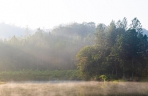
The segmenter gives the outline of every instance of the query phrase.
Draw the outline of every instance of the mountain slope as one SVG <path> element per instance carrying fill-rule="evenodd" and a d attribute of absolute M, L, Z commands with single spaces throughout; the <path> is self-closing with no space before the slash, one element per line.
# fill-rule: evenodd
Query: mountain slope
<path fill-rule="evenodd" d="M 148 37 L 148 30 L 147 30 L 143 28 L 143 34 L 146 34 Z"/>
<path fill-rule="evenodd" d="M 13 36 L 25 36 L 27 32 L 28 31 L 28 33 L 32 33 L 32 30 L 28 30 L 26 28 L 16 27 L 18 26 L 6 24 L 4 23 L 0 23 L 0 38 L 4 39 L 5 38 L 9 38 Z"/>

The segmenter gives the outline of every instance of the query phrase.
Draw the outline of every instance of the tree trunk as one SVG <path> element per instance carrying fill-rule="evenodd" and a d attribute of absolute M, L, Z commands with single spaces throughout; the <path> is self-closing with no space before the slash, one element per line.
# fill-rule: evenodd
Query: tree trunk
<path fill-rule="evenodd" d="M 114 72 L 114 68 L 112 66 L 112 76 Z"/>
<path fill-rule="evenodd" d="M 123 78 L 125 78 L 124 69 L 124 64 L 123 67 Z"/>
<path fill-rule="evenodd" d="M 133 73 L 134 68 L 133 63 L 133 58 L 132 61 L 132 79 L 134 74 Z"/>
<path fill-rule="evenodd" d="M 117 77 L 117 65 L 115 60 L 115 64 L 116 74 L 115 74 Z"/>

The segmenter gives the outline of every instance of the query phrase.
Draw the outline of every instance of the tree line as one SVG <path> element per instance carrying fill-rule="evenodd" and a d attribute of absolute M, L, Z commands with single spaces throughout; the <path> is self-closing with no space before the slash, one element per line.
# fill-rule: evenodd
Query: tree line
<path fill-rule="evenodd" d="M 133 19 L 130 25 L 127 24 L 127 19 L 123 17 L 123 21 L 119 20 L 118 22 L 113 21 L 107 26 L 102 23 L 96 26 L 94 22 L 73 23 L 66 25 L 61 25 L 55 28 L 50 32 L 44 32 L 42 29 L 38 28 L 34 34 L 22 37 L 18 37 L 14 36 L 7 40 L 0 40 L 0 71 L 27 70 L 65 70 L 78 69 L 80 72 L 82 77 L 87 80 L 94 79 L 99 79 L 100 75 L 105 76 L 109 79 L 132 78 L 132 79 L 137 78 L 148 78 L 148 66 L 147 62 L 148 62 L 147 58 L 148 54 L 148 41 L 147 35 L 143 34 L 142 26 L 139 20 L 136 18 Z"/>
<path fill-rule="evenodd" d="M 101 75 L 105 75 L 110 79 L 116 79 L 127 78 L 130 80 L 137 80 L 148 77 L 148 40 L 147 35 L 142 34 L 142 26 L 140 22 L 137 18 L 134 18 L 129 26 L 127 24 L 127 19 L 123 17 L 123 21 L 119 20 L 116 24 L 113 20 L 110 24 L 111 25 L 105 26 L 104 24 L 100 24 L 96 27 L 95 36 L 95 44 L 91 46 L 86 46 L 80 50 L 78 54 L 77 55 L 78 64 L 78 68 L 80 71 L 83 78 L 87 80 L 94 79 L 99 79 L 100 74 Z"/>
<path fill-rule="evenodd" d="M 57 70 L 76 69 L 76 55 L 80 49 L 87 45 L 92 45 L 94 44 L 93 40 L 95 29 L 95 23 L 91 22 L 86 23 L 86 22 L 81 24 L 77 23 L 73 23 L 66 25 L 61 25 L 55 28 L 50 32 L 46 32 L 39 28 L 38 28 L 34 34 L 25 36 L 23 37 L 18 37 L 14 36 L 7 40 L 6 39 L 2 40 L 0 40 L 0 71 L 4 71 L 23 70 Z M 28 30 L 26 29 L 26 31 L 30 31 Z"/>

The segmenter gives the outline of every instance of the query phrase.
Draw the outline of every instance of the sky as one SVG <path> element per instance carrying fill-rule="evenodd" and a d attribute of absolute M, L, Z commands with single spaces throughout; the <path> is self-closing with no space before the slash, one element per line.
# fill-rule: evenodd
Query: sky
<path fill-rule="evenodd" d="M 80 23 L 85 22 L 95 22 L 96 24 L 103 23 L 107 25 L 113 20 L 116 22 L 120 19 L 121 20 L 125 17 L 127 18 L 128 22 L 128 24 L 130 24 L 132 19 L 136 17 L 139 19 L 143 27 L 144 28 L 148 29 L 148 0 L 0 0 L 0 22 L 4 22 L 7 24 L 12 24 L 21 27 L 25 27 L 27 26 L 32 29 L 40 28 L 45 29 L 51 29 L 61 24 L 68 24 L 74 22 Z"/>

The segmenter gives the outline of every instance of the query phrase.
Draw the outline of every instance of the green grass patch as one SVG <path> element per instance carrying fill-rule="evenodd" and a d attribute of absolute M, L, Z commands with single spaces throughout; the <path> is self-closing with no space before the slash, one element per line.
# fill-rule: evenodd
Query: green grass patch
<path fill-rule="evenodd" d="M 55 71 L 48 70 L 21 70 L 19 71 L 6 71 L 0 72 L 0 81 L 33 81 L 31 80 L 36 81 L 41 81 L 56 80 L 81 80 L 81 78 L 78 70 L 53 70 Z"/>

